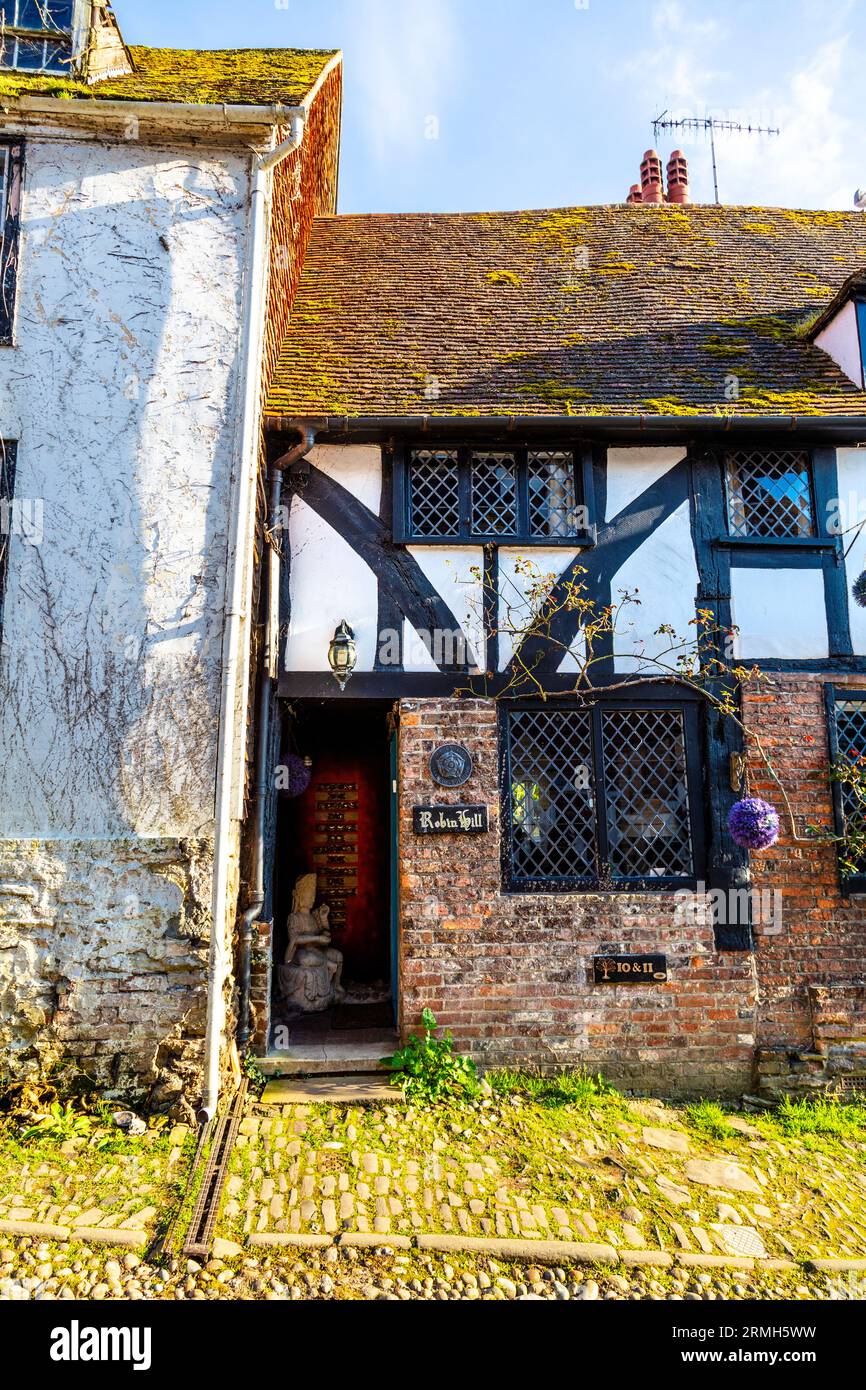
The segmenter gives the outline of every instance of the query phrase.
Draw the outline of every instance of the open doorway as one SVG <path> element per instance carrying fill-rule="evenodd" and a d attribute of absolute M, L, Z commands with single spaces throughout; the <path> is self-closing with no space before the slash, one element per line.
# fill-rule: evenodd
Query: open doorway
<path fill-rule="evenodd" d="M 310 761 L 310 782 L 301 795 L 279 797 L 275 842 L 274 889 L 274 956 L 271 1046 L 277 1052 L 326 1049 L 342 1055 L 350 1044 L 380 1045 L 384 1051 L 394 1040 L 394 1021 L 392 881 L 394 838 L 390 703 L 361 704 L 341 701 L 297 702 L 284 713 L 284 749 Z M 313 997 L 302 989 L 286 994 L 279 967 L 285 961 L 289 938 L 287 924 L 297 884 L 305 878 L 311 903 L 313 887 L 306 875 L 316 875 L 313 910 L 331 933 L 331 966 L 339 971 L 339 991 L 335 998 Z M 293 958 L 296 963 L 306 958 L 298 951 Z"/>

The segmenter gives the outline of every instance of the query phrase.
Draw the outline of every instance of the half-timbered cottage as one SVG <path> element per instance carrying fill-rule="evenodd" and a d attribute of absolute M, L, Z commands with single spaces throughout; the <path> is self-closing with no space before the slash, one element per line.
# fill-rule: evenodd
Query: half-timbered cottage
<path fill-rule="evenodd" d="M 269 843 L 275 928 L 261 928 L 257 989 L 260 1050 L 273 1049 L 277 1026 L 289 1064 L 361 1065 L 383 1042 L 363 1027 L 413 1028 L 426 1005 L 473 1055 L 488 1064 L 589 1065 L 624 1083 L 682 1092 L 823 1084 L 856 1075 L 864 1038 L 864 907 L 857 878 L 840 878 L 829 772 L 831 750 L 857 748 L 866 718 L 866 616 L 851 591 L 866 562 L 862 449 L 866 434 L 860 268 L 866 248 L 861 215 L 639 201 L 627 205 L 473 215 L 330 216 L 317 219 L 265 410 L 269 455 L 285 478 L 279 702 L 283 760 L 306 759 L 312 774 L 306 792 L 282 798 Z M 344 957 L 343 984 L 357 1007 L 369 991 L 381 1012 L 358 1008 L 353 1036 L 345 1002 L 330 1021 L 288 1020 L 267 963 L 282 958 L 292 882 L 314 870 Z M 777 845 L 752 855 L 731 839 L 730 809 L 748 794 L 774 804 L 783 824 Z M 756 668 L 732 716 L 718 697 L 727 668 Z"/>
<path fill-rule="evenodd" d="M 337 216 L 341 68 L 338 52 L 191 52 L 126 46 L 107 0 L 6 0 L 0 46 L 0 436 L 3 440 L 0 551 L 0 1039 L 4 1066 L 27 1068 L 70 1053 L 104 1085 L 212 1116 L 223 1072 L 250 1046 L 270 1071 L 365 1070 L 429 1008 L 482 1063 L 596 1067 L 620 1083 L 681 1093 L 833 1085 L 863 1076 L 865 871 L 845 847 L 859 815 L 856 780 L 831 780 L 831 766 L 859 767 L 866 729 L 866 517 L 863 509 L 865 234 L 860 214 L 689 205 L 686 162 L 674 152 L 665 193 L 654 153 L 623 205 L 475 215 Z M 751 851 L 728 819 L 743 798 L 773 802 L 782 828 L 776 843 Z"/>

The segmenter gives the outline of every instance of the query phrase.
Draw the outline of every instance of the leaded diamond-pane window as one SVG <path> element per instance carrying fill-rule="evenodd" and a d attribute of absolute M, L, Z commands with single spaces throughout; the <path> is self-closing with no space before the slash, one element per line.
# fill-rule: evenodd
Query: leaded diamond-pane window
<path fill-rule="evenodd" d="M 790 450 L 738 450 L 725 455 L 725 473 L 727 490 L 729 526 L 732 535 L 740 537 L 795 538 L 812 537 L 815 533 L 810 460 L 807 452 Z"/>
<path fill-rule="evenodd" d="M 593 879 L 596 870 L 595 817 L 591 716 L 587 710 L 526 710 L 511 713 L 509 728 L 510 764 L 510 827 L 513 874 L 518 878 L 540 881 L 576 878 Z"/>
<path fill-rule="evenodd" d="M 577 457 L 574 450 L 478 449 L 462 447 L 454 449 L 413 449 L 397 458 L 395 473 L 395 538 L 404 542 L 461 540 L 465 542 L 520 544 L 586 545 L 596 543 L 582 480 L 590 475 L 588 457 Z"/>
<path fill-rule="evenodd" d="M 602 721 L 609 861 L 613 876 L 629 878 L 691 876 L 693 867 L 682 712 L 668 709 L 602 710 Z"/>
<path fill-rule="evenodd" d="M 864 819 L 864 801 L 856 789 L 861 780 L 858 770 L 866 760 L 866 694 L 861 691 L 844 692 L 837 687 L 831 705 L 831 757 L 839 775 L 833 786 L 836 794 L 837 833 L 842 835 L 854 825 L 862 827 Z M 849 888 L 863 892 L 863 885 L 856 881 L 866 877 L 866 860 L 842 869 Z"/>
<path fill-rule="evenodd" d="M 503 862 L 506 886 L 513 890 L 574 891 L 582 888 L 673 887 L 694 881 L 697 875 L 701 838 L 695 816 L 695 764 L 697 756 L 697 715 L 694 708 L 648 703 L 644 706 L 601 703 L 591 707 L 563 708 L 537 705 L 509 707 L 503 712 Z"/>
<path fill-rule="evenodd" d="M 531 451 L 528 456 L 528 488 L 530 533 L 536 538 L 560 538 L 573 535 L 578 528 L 573 460 L 571 453 Z"/>
<path fill-rule="evenodd" d="M 411 532 L 420 537 L 457 537 L 460 533 L 458 457 L 456 452 L 440 451 L 414 451 L 411 455 L 408 472 L 408 488 Z"/>
<path fill-rule="evenodd" d="M 501 453 L 472 453 L 470 460 L 471 492 L 471 530 L 474 534 L 494 536 L 515 536 L 518 528 L 517 493 L 517 463 L 512 455 Z"/>
<path fill-rule="evenodd" d="M 71 44 L 74 6 L 73 0 L 0 0 L 0 67 L 31 71 L 69 72 L 71 63 Z"/>

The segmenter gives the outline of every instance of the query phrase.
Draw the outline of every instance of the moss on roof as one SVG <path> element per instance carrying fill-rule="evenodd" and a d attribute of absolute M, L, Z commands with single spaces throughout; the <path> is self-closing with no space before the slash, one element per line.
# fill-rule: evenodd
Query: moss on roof
<path fill-rule="evenodd" d="M 92 84 L 55 75 L 7 71 L 0 74 L 0 99 L 39 95 L 71 99 L 98 99 L 175 102 L 198 105 L 216 104 L 263 105 L 278 103 L 289 106 L 301 104 L 333 55 L 334 51 L 285 49 L 185 50 L 133 46 L 129 48 L 135 71 L 129 75 L 109 78 Z"/>
<path fill-rule="evenodd" d="M 624 204 L 531 212 L 330 216 L 317 219 L 289 326 L 265 408 L 270 416 L 641 414 L 866 414 L 866 396 L 806 337 L 803 328 L 855 270 L 866 265 L 866 237 L 861 213 L 693 205 L 684 209 Z"/>

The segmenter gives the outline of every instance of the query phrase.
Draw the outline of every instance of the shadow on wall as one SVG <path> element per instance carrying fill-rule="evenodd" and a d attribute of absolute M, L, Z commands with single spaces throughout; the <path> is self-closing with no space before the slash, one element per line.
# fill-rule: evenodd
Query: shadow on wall
<path fill-rule="evenodd" d="M 44 534 L 40 546 L 12 536 L 0 678 L 0 836 L 198 835 L 213 822 L 229 489 L 237 449 L 238 369 L 247 172 L 243 155 L 190 162 L 160 148 L 137 160 L 125 146 L 99 147 L 104 166 L 93 172 L 93 147 L 36 146 L 26 170 L 17 360 L 5 363 L 9 410 L 0 416 L 5 437 L 19 437 L 17 495 L 44 498 Z"/>

